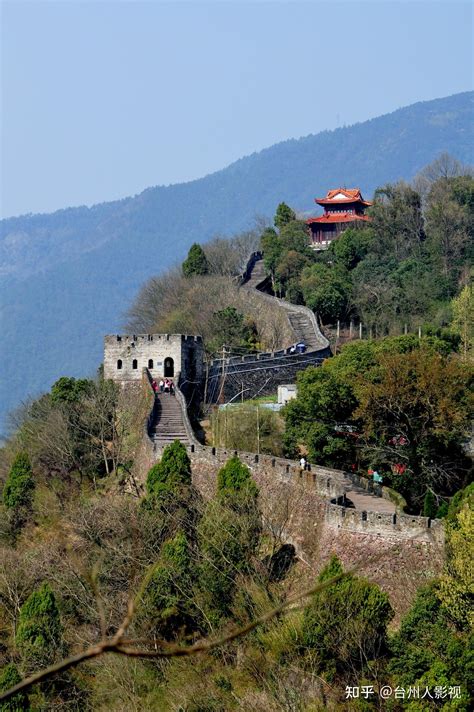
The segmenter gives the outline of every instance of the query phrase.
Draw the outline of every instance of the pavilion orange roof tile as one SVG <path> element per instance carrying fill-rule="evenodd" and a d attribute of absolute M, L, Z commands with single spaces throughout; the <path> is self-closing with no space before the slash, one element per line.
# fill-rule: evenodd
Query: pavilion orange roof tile
<path fill-rule="evenodd" d="M 369 201 L 365 201 L 362 196 L 360 189 L 357 188 L 353 189 L 339 188 L 337 189 L 329 190 L 325 198 L 317 199 L 316 197 L 315 202 L 321 205 L 350 203 L 355 202 L 359 202 L 364 205 L 369 206 L 373 203 Z"/>
<path fill-rule="evenodd" d="M 307 219 L 306 222 L 308 224 L 319 223 L 338 223 L 358 221 L 370 221 L 369 216 L 365 215 L 360 215 L 352 213 L 325 213 L 324 215 Z"/>

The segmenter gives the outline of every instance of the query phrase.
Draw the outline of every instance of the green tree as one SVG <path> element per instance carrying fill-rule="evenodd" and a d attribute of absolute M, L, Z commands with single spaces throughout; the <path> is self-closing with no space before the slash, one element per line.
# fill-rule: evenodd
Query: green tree
<path fill-rule="evenodd" d="M 24 452 L 21 452 L 16 455 L 11 466 L 3 491 L 3 500 L 6 507 L 10 509 L 18 509 L 31 510 L 34 489 L 35 485 L 31 465 L 28 454 Z"/>
<path fill-rule="evenodd" d="M 275 275 L 277 267 L 285 251 L 281 239 L 273 228 L 267 228 L 262 234 L 260 241 L 260 246 L 263 253 L 263 259 L 265 270 L 271 276 L 273 292 L 276 292 L 277 288 Z"/>
<path fill-rule="evenodd" d="M 459 629 L 468 631 L 474 629 L 474 612 L 472 603 L 474 598 L 474 569 L 472 553 L 474 549 L 474 484 L 472 484 L 455 497 L 451 503 L 446 524 L 446 550 L 447 554 L 445 570 L 440 580 L 438 596 L 443 606 L 447 616 Z"/>
<path fill-rule="evenodd" d="M 72 377 L 66 377 L 64 376 L 56 381 L 51 388 L 51 401 L 55 404 L 63 403 L 68 404 L 77 404 L 83 396 L 90 394 L 94 387 L 94 382 L 87 379 L 76 379 Z"/>
<path fill-rule="evenodd" d="M 461 337 L 462 351 L 463 355 L 466 360 L 471 356 L 474 349 L 474 290 L 472 285 L 466 285 L 457 297 L 452 300 L 452 304 L 453 318 L 451 328 Z"/>
<path fill-rule="evenodd" d="M 368 668 L 369 663 L 384 653 L 387 642 L 387 626 L 394 614 L 387 595 L 374 584 L 352 575 L 346 575 L 326 588 L 314 594 L 311 601 L 304 610 L 302 630 L 302 647 L 313 668 L 331 677 L 336 674 L 349 675 L 357 678 L 357 674 Z M 342 564 L 334 555 L 317 580 L 323 582 L 343 573 Z"/>
<path fill-rule="evenodd" d="M 286 203 L 282 202 L 278 205 L 274 219 L 274 223 L 276 227 L 280 230 L 288 224 L 296 219 L 296 214 Z"/>
<path fill-rule="evenodd" d="M 179 440 L 175 440 L 173 443 L 165 447 L 160 461 L 152 466 L 148 473 L 146 483 L 147 493 L 150 495 L 158 495 L 167 491 L 172 491 L 181 486 L 191 484 L 191 463 L 185 447 Z"/>
<path fill-rule="evenodd" d="M 374 237 L 372 229 L 370 228 L 350 228 L 345 230 L 337 239 L 332 241 L 329 247 L 329 253 L 333 254 L 338 262 L 346 269 L 351 270 L 366 256 Z"/>
<path fill-rule="evenodd" d="M 312 259 L 313 254 L 309 246 L 308 226 L 304 221 L 294 220 L 285 225 L 280 231 L 279 235 L 282 245 L 285 250 L 293 250 Z"/>
<path fill-rule="evenodd" d="M 446 285 L 445 296 L 452 296 L 457 290 L 457 286 L 464 262 L 472 262 L 473 253 L 474 215 L 474 178 L 466 175 L 456 177 L 440 177 L 432 186 L 427 198 L 426 221 L 427 245 L 433 268 L 439 268 Z"/>
<path fill-rule="evenodd" d="M 372 228 L 374 232 L 373 249 L 380 256 L 394 255 L 397 261 L 422 254 L 422 244 L 425 238 L 424 227 L 420 196 L 413 188 L 402 182 L 395 184 L 388 184 L 375 192 L 374 199 L 374 204 L 370 210 L 372 221 Z"/>
<path fill-rule="evenodd" d="M 230 616 L 238 579 L 251 574 L 255 571 L 254 562 L 261 531 L 261 518 L 257 503 L 258 490 L 247 467 L 241 463 L 238 457 L 232 457 L 218 473 L 218 497 L 209 503 L 197 528 L 200 556 L 198 586 L 208 621 L 216 625 L 225 617 Z"/>
<path fill-rule="evenodd" d="M 182 270 L 184 277 L 189 277 L 197 275 L 199 276 L 208 274 L 209 270 L 209 265 L 204 250 L 198 243 L 194 243 L 189 250 L 187 258 L 182 264 Z"/>
<path fill-rule="evenodd" d="M 390 659 L 387 671 L 393 675 L 393 686 L 418 685 L 431 687 L 435 685 L 453 686 L 461 685 L 462 699 L 453 701 L 453 706 L 446 705 L 446 709 L 466 712 L 469 708 L 468 692 L 472 687 L 472 654 L 468 635 L 461 635 L 455 630 L 440 601 L 438 583 L 435 581 L 419 590 L 410 610 L 403 619 L 399 631 L 390 638 Z"/>
<path fill-rule="evenodd" d="M 350 282 L 346 270 L 341 267 L 317 263 L 305 268 L 302 274 L 300 283 L 304 298 L 305 304 L 319 315 L 323 322 L 334 322 L 339 319 L 343 319 L 348 314 L 350 294 Z"/>
<path fill-rule="evenodd" d="M 284 441 L 287 453 L 295 457 L 298 452 L 298 444 L 304 444 L 312 461 L 333 466 L 345 466 L 354 460 L 353 447 L 354 443 L 346 438 L 337 437 L 336 425 L 350 421 L 357 402 L 351 384 L 329 368 L 310 367 L 297 376 L 298 396 L 287 404 L 284 410 L 286 426 Z"/>
<path fill-rule="evenodd" d="M 423 516 L 433 518 L 435 517 L 438 508 L 436 502 L 435 496 L 431 490 L 428 490 L 425 495 L 423 503 Z"/>
<path fill-rule="evenodd" d="M 29 703 L 27 693 L 21 692 L 4 702 L 0 702 L 0 712 L 28 712 L 31 708 Z M 8 663 L 0 672 L 0 693 L 9 689 L 21 682 L 22 678 L 15 664 L 13 663 Z"/>
<path fill-rule="evenodd" d="M 254 572 L 255 560 L 261 526 L 259 514 L 253 496 L 244 500 L 241 496 L 214 500 L 209 503 L 197 528 L 200 557 L 198 576 L 199 601 L 213 627 L 219 625 L 223 618 L 230 616 L 238 579 Z"/>
<path fill-rule="evenodd" d="M 359 405 L 353 416 L 362 422 L 367 447 L 379 461 L 386 462 L 388 466 L 397 462 L 405 462 L 406 468 L 401 491 L 413 506 L 420 507 L 426 490 L 430 488 L 437 494 L 450 494 L 461 486 L 465 477 L 466 465 L 463 444 L 470 431 L 470 417 L 472 405 L 472 370 L 455 357 L 445 358 L 425 345 L 406 353 L 380 353 L 374 376 L 360 375 L 355 384 Z"/>
<path fill-rule="evenodd" d="M 16 635 L 16 641 L 26 666 L 31 669 L 47 666 L 60 656 L 64 647 L 62 643 L 62 627 L 55 595 L 48 583 L 44 583 L 38 590 L 32 592 L 20 609 L 19 623 Z"/>
<path fill-rule="evenodd" d="M 249 468 L 241 462 L 237 455 L 235 455 L 227 461 L 227 463 L 219 470 L 217 478 L 217 491 L 219 496 L 228 497 L 241 497 L 253 499 L 258 495 L 258 488 L 251 475 Z"/>
<path fill-rule="evenodd" d="M 248 319 L 233 306 L 229 306 L 214 313 L 212 319 L 212 329 L 215 336 L 210 343 L 211 348 L 217 351 L 224 344 L 231 347 L 240 347 L 247 348 L 251 342 L 255 332 L 255 328 Z"/>
<path fill-rule="evenodd" d="M 294 303 L 302 303 L 302 294 L 300 284 L 300 279 L 303 269 L 309 264 L 309 260 L 306 256 L 299 253 L 294 250 L 290 250 L 283 255 L 276 268 L 275 273 L 276 280 L 280 288 L 285 294 L 286 298 Z"/>
<path fill-rule="evenodd" d="M 197 609 L 193 601 L 192 591 L 195 575 L 195 564 L 188 540 L 183 532 L 179 530 L 174 537 L 163 544 L 158 562 L 153 568 L 142 597 L 142 608 L 139 614 L 140 625 L 149 632 L 169 640 L 183 634 L 187 634 L 196 628 L 199 617 Z"/>

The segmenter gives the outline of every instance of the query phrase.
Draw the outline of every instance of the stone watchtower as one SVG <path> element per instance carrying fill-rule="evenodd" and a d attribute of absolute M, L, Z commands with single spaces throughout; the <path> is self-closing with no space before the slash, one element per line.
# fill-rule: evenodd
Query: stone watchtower
<path fill-rule="evenodd" d="M 143 334 L 141 335 L 106 335 L 104 341 L 104 378 L 113 380 L 121 383 L 125 383 L 141 379 L 143 369 L 148 368 L 154 380 L 166 377 L 172 378 L 177 384 L 179 379 L 194 382 L 200 382 L 203 375 L 203 346 L 201 337 L 178 334 Z"/>

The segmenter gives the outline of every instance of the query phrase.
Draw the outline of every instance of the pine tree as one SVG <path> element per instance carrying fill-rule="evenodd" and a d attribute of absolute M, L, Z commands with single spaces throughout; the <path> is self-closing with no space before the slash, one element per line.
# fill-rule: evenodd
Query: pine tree
<path fill-rule="evenodd" d="M 181 485 L 191 485 L 191 463 L 185 447 L 179 440 L 175 440 L 173 443 L 165 447 L 160 462 L 156 463 L 148 472 L 146 485 L 148 495 L 158 494 L 175 489 Z"/>
<path fill-rule="evenodd" d="M 0 693 L 6 691 L 21 682 L 22 678 L 15 664 L 13 663 L 8 663 L 0 672 Z M 21 692 L 4 702 L 0 702 L 0 712 L 27 712 L 31 709 L 28 700 L 27 693 Z"/>
<path fill-rule="evenodd" d="M 31 509 L 34 486 L 34 482 L 30 460 L 27 453 L 20 452 L 15 458 L 10 469 L 3 492 L 3 500 L 6 507 L 10 509 Z"/>
<path fill-rule="evenodd" d="M 202 589 L 207 618 L 217 625 L 223 617 L 230 615 L 236 587 L 236 578 L 253 572 L 253 561 L 258 546 L 261 529 L 261 518 L 257 503 L 258 489 L 251 476 L 250 470 L 234 455 L 218 473 L 218 497 L 209 503 L 197 529 L 201 560 L 199 568 L 199 587 Z"/>
<path fill-rule="evenodd" d="M 320 671 L 330 675 L 361 669 L 367 661 L 379 656 L 384 650 L 387 640 L 387 624 L 394 615 L 387 594 L 383 592 L 374 584 L 352 575 L 348 575 L 341 578 L 326 588 L 314 594 L 313 599 L 304 610 L 302 633 L 302 644 Z M 318 578 L 321 583 L 343 573 L 341 562 L 334 555 Z"/>
<path fill-rule="evenodd" d="M 19 623 L 16 636 L 16 641 L 26 666 L 32 669 L 50 664 L 62 653 L 62 627 L 55 595 L 48 583 L 43 583 L 39 589 L 32 592 L 20 610 Z"/>
<path fill-rule="evenodd" d="M 153 633 L 168 639 L 174 638 L 181 632 L 191 631 L 196 628 L 198 616 L 191 593 L 194 579 L 194 568 L 190 550 L 190 546 L 185 534 L 181 530 L 170 540 L 166 541 L 163 545 L 158 562 L 151 575 L 143 595 L 143 607 L 139 614 L 139 620 L 148 630 L 152 627 Z"/>
<path fill-rule="evenodd" d="M 207 258 L 203 249 L 198 243 L 194 243 L 189 250 L 186 260 L 182 264 L 182 272 L 185 277 L 190 277 L 196 275 L 206 275 L 209 271 L 209 267 Z"/>
<path fill-rule="evenodd" d="M 425 495 L 423 505 L 423 516 L 433 518 L 436 516 L 437 508 L 435 497 L 432 491 L 428 490 Z"/>
<path fill-rule="evenodd" d="M 274 219 L 274 223 L 277 228 L 281 230 L 285 226 L 296 219 L 296 214 L 286 203 L 282 202 L 278 205 Z"/>
<path fill-rule="evenodd" d="M 241 462 L 239 458 L 235 455 L 227 461 L 227 463 L 219 470 L 217 480 L 217 486 L 218 494 L 225 496 L 228 495 L 244 494 L 254 499 L 258 493 L 258 489 L 252 477 L 249 468 Z"/>

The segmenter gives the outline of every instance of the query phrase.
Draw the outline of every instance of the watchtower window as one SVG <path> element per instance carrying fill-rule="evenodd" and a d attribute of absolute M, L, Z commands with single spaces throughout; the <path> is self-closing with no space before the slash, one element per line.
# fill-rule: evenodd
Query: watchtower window
<path fill-rule="evenodd" d="M 117 369 L 120 370 L 122 369 L 122 361 L 120 358 L 117 362 Z"/>
<path fill-rule="evenodd" d="M 167 377 L 173 377 L 174 375 L 174 362 L 173 358 L 169 357 L 166 357 L 164 361 L 164 376 Z"/>
<path fill-rule="evenodd" d="M 136 370 L 138 368 L 138 364 L 137 359 L 133 359 L 132 364 L 132 369 Z"/>
<path fill-rule="evenodd" d="M 152 369 L 154 368 L 153 359 L 149 359 L 148 362 L 148 369 Z"/>

